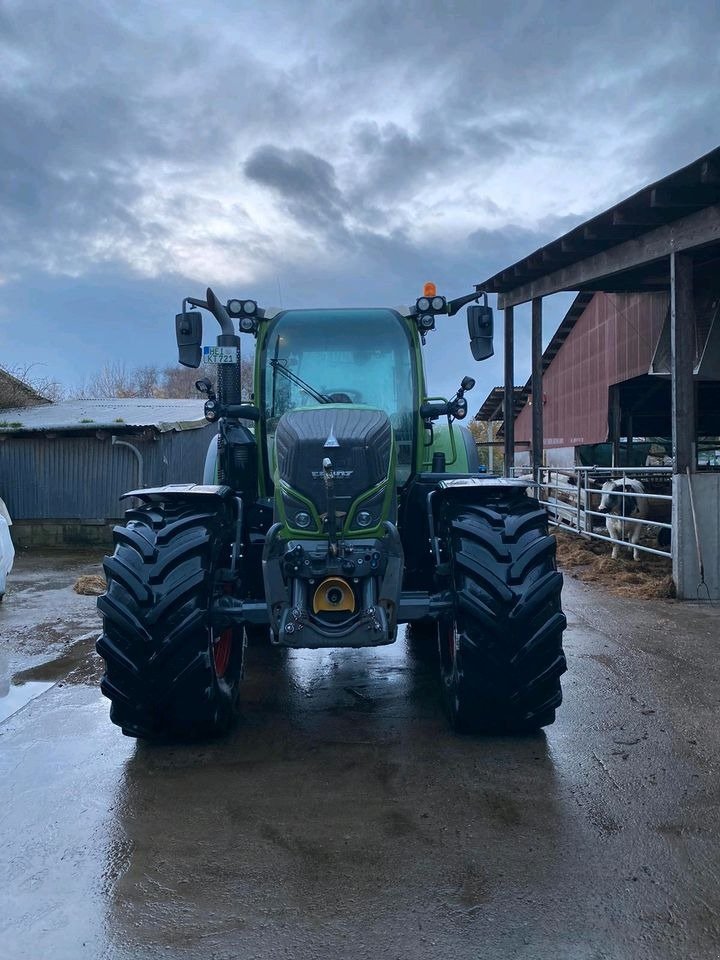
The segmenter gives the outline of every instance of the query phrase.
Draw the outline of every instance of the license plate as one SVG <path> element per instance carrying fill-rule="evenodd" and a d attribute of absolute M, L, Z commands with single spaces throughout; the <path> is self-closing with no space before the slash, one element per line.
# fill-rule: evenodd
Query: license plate
<path fill-rule="evenodd" d="M 203 346 L 203 363 L 208 364 L 231 364 L 237 362 L 237 347 L 225 346 Z"/>

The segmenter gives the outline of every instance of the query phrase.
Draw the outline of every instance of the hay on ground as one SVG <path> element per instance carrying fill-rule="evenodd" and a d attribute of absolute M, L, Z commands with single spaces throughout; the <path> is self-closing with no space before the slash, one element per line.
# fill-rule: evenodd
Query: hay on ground
<path fill-rule="evenodd" d="M 634 561 L 630 550 L 623 549 L 619 560 L 613 560 L 611 556 L 612 545 L 604 542 L 585 538 L 555 527 L 558 565 L 572 577 L 587 583 L 593 583 L 606 587 L 617 595 L 637 599 L 658 599 L 675 597 L 675 589 L 671 574 L 671 559 L 650 554 L 641 554 L 642 560 Z"/>
<path fill-rule="evenodd" d="M 105 579 L 101 576 L 97 575 L 83 575 L 77 579 L 73 588 L 75 592 L 82 595 L 98 596 L 106 592 L 107 586 Z"/>

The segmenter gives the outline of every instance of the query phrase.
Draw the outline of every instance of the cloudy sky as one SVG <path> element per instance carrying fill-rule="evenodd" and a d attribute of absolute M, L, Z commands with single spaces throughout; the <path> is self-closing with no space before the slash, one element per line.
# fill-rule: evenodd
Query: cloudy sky
<path fill-rule="evenodd" d="M 720 6 L 716 0 L 605 2 L 458 0 L 262 1 L 0 0 L 0 362 L 77 384 L 107 361 L 171 363 L 175 357 L 173 319 L 183 295 L 201 295 L 208 283 L 222 296 L 250 296 L 272 306 L 394 305 L 413 301 L 427 278 L 452 297 L 649 182 L 720 144 Z M 447 393 L 467 371 L 478 378 L 477 401 L 501 378 L 501 356 L 479 367 L 470 358 L 462 315 L 444 323 L 427 348 L 433 390 Z M 547 333 L 559 321 L 569 297 L 560 295 L 547 305 Z M 528 375 L 527 337 L 517 345 L 518 383 Z"/>

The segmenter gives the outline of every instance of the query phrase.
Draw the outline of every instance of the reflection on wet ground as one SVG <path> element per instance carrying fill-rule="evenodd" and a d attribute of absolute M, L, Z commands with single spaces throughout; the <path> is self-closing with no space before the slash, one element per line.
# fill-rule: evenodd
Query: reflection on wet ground
<path fill-rule="evenodd" d="M 451 735 L 438 704 L 434 654 L 413 649 L 405 638 L 395 646 L 368 651 L 281 651 L 251 647 L 242 723 L 227 742 L 199 747 L 138 748 L 127 761 L 117 799 L 118 821 L 125 843 L 113 842 L 114 855 L 124 857 L 107 918 L 115 940 L 140 956 L 161 950 L 172 917 L 173 947 L 192 957 L 204 949 L 220 957 L 229 938 L 247 956 L 303 956 L 322 946 L 321 956 L 354 956 L 351 944 L 361 942 L 364 956 L 433 956 L 437 936 L 461 958 L 474 942 L 466 927 L 476 914 L 503 895 L 507 880 L 528 856 L 528 836 L 543 829 L 534 849 L 541 849 L 547 876 L 559 870 L 562 856 L 557 834 L 562 805 L 545 736 L 479 742 Z M 487 852 L 505 838 L 502 862 Z M 408 935 L 416 945 L 412 954 L 405 953 Z"/>
<path fill-rule="evenodd" d="M 718 614 L 666 604 L 630 604 L 570 582 L 565 601 L 568 612 L 566 701 L 555 725 L 536 737 L 475 739 L 452 735 L 440 710 L 434 652 L 405 634 L 395 646 L 355 651 L 278 651 L 265 646 L 250 647 L 241 721 L 228 739 L 203 744 L 137 745 L 111 726 L 95 681 L 98 662 L 80 628 L 53 663 L 26 662 L 12 676 L 18 690 L 43 683 L 49 687 L 0 725 L 0 798 L 4 851 L 0 866 L 0 943 L 9 958 L 220 958 L 469 958 L 681 959 L 714 957 L 719 951 L 718 744 L 715 736 L 720 679 L 715 642 Z"/>
<path fill-rule="evenodd" d="M 42 694 L 53 686 L 52 682 L 29 681 L 21 684 L 13 683 L 4 684 L 0 679 L 0 723 L 12 716 L 29 702 Z"/>
<path fill-rule="evenodd" d="M 44 661 L 10 676 L 9 662 L 5 654 L 0 654 L 0 723 L 12 716 L 32 700 L 53 688 L 57 684 L 60 688 L 65 683 L 75 684 L 82 683 L 98 683 L 102 674 L 102 660 L 95 652 L 95 641 L 97 637 L 97 630 L 81 636 L 64 648 L 64 652 L 56 658 Z"/>

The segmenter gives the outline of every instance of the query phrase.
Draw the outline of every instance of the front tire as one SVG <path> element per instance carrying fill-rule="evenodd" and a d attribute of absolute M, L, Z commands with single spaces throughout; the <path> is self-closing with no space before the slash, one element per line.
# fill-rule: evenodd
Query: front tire
<path fill-rule="evenodd" d="M 128 512 L 128 526 L 114 528 L 115 551 L 103 561 L 108 591 L 97 600 L 103 619 L 103 632 L 96 646 L 106 665 L 100 688 L 111 701 L 110 717 L 126 735 L 144 739 L 210 737 L 226 732 L 238 711 L 238 688 L 242 673 L 245 639 L 242 625 L 216 631 L 210 623 L 210 608 L 214 599 L 225 590 L 217 576 L 230 554 L 226 531 L 233 529 L 230 508 L 223 504 L 208 510 L 187 502 L 150 503 Z"/>
<path fill-rule="evenodd" d="M 560 676 L 567 670 L 561 635 L 567 623 L 560 604 L 562 576 L 555 568 L 555 539 L 548 535 L 546 510 L 522 493 L 510 489 L 481 505 L 446 504 L 441 520 L 452 579 L 453 614 L 440 620 L 438 636 L 444 699 L 453 727 L 461 732 L 528 733 L 552 723 L 562 699 Z"/>

